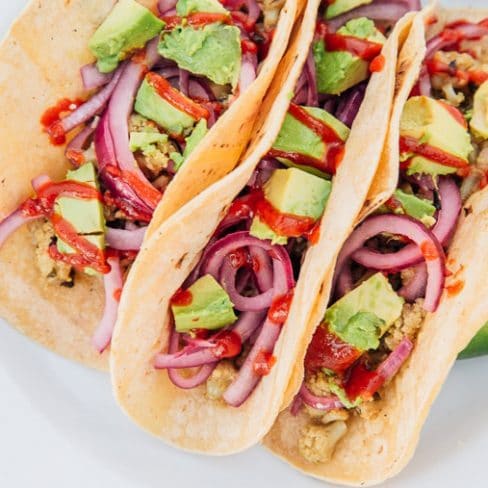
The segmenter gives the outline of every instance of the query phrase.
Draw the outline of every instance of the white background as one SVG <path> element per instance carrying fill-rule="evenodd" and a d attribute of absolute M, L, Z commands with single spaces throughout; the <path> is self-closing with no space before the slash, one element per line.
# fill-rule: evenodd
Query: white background
<path fill-rule="evenodd" d="M 12 488 L 37 487 L 97 488 L 102 487 L 130 488 L 175 486 L 180 487 L 271 488 L 278 486 L 318 487 L 323 485 L 296 472 L 259 446 L 241 455 L 223 458 L 208 458 L 177 452 L 141 432 L 120 413 L 113 401 L 107 377 L 56 357 L 16 333 L 0 320 L 0 487 Z M 488 391 L 486 377 L 488 358 L 458 363 L 433 408 L 414 460 L 400 476 L 383 486 L 396 488 L 453 487 L 486 486 L 488 439 Z M 9 25 L 25 4 L 27 0 L 0 0 L 0 36 L 4 35 Z M 482 6 L 483 0 L 464 3 L 458 0 L 444 4 Z"/>

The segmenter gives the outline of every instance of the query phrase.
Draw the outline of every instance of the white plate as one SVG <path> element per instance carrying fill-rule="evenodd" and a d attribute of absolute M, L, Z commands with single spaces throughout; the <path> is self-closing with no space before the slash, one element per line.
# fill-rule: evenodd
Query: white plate
<path fill-rule="evenodd" d="M 0 323 L 0 486 L 12 488 L 35 487 L 67 487 L 72 488 L 103 487 L 132 488 L 163 486 L 229 488 L 290 486 L 311 487 L 325 486 L 292 470 L 259 446 L 241 455 L 223 458 L 209 458 L 182 453 L 169 448 L 140 431 L 127 420 L 114 404 L 107 377 L 66 361 L 47 352 L 10 329 L 5 322 Z M 384 486 L 400 488 L 486 486 L 486 454 L 488 450 L 488 392 L 485 374 L 488 370 L 488 357 L 457 364 L 434 407 L 422 435 L 421 443 L 413 461 L 401 475 Z M 23 0 L 2 0 L 0 7 L 0 36 L 27 1 Z M 468 3 L 481 8 L 484 1 Z M 455 5 L 463 5 L 463 2 L 444 2 Z"/>

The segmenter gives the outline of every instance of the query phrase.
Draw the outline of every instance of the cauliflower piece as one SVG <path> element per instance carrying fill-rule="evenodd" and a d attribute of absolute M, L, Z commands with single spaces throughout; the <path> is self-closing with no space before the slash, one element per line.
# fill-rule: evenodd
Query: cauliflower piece
<path fill-rule="evenodd" d="M 308 376 L 306 380 L 307 386 L 314 395 L 321 396 L 327 396 L 332 394 L 330 387 L 329 380 L 326 374 L 322 371 L 318 371 Z"/>
<path fill-rule="evenodd" d="M 285 4 L 285 0 L 257 0 L 262 10 L 264 18 L 264 25 L 266 30 L 273 29 L 277 25 L 279 18 L 281 10 Z"/>
<path fill-rule="evenodd" d="M 206 386 L 206 398 L 213 400 L 220 400 L 226 390 L 237 376 L 237 371 L 231 361 L 221 361 L 214 370 L 210 377 L 207 379 Z"/>
<path fill-rule="evenodd" d="M 49 283 L 66 286 L 73 286 L 73 268 L 67 264 L 51 259 L 48 253 L 48 248 L 55 239 L 55 233 L 52 225 L 48 220 L 32 222 L 30 228 L 35 246 L 36 261 L 41 274 L 46 278 Z"/>
<path fill-rule="evenodd" d="M 340 420 L 325 425 L 309 424 L 302 430 L 300 438 L 298 442 L 298 448 L 301 455 L 304 459 L 311 463 L 322 463 L 330 460 L 337 444 L 341 438 L 347 433 L 347 427 L 345 422 Z"/>
<path fill-rule="evenodd" d="M 402 314 L 389 329 L 387 333 L 384 337 L 384 343 L 390 351 L 394 349 L 406 335 L 412 340 L 414 340 L 425 317 L 426 313 L 423 307 L 423 299 L 417 299 L 413 304 L 406 303 L 403 307 Z"/>

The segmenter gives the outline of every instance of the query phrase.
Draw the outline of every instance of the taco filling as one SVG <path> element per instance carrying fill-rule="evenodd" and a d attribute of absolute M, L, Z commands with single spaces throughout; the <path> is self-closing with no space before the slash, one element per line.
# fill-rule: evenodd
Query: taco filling
<path fill-rule="evenodd" d="M 255 79 L 260 66 L 267 55 L 283 2 L 257 2 L 253 0 L 184 0 L 159 2 L 159 16 L 133 0 L 120 0 L 89 41 L 89 48 L 97 62 L 80 68 L 87 101 L 63 99 L 44 113 L 41 123 L 52 144 L 63 145 L 69 140 L 65 154 L 73 169 L 68 172 L 64 181 L 54 182 L 42 174 L 32 180 L 34 195 L 0 223 L 0 245 L 20 226 L 35 220 L 31 226 L 41 272 L 49 281 L 66 286 L 75 286 L 77 272 L 103 276 L 106 299 L 104 316 L 93 338 L 94 346 L 101 352 L 109 345 L 124 277 L 142 244 L 146 228 L 166 188 L 201 140 L 236 98 L 244 92 Z"/>
<path fill-rule="evenodd" d="M 463 201 L 486 185 L 486 163 L 488 132 L 488 56 L 484 47 L 488 39 L 488 24 L 485 20 L 477 24 L 462 21 L 447 25 L 441 33 L 429 40 L 421 76 L 405 106 L 401 117 L 399 146 L 401 163 L 398 186 L 391 198 L 372 216 L 359 225 L 346 242 L 338 258 L 334 284 L 333 299 L 314 335 L 305 358 L 305 380 L 292 406 L 292 414 L 304 416 L 305 422 L 298 444 L 299 453 L 310 463 L 328 462 L 336 445 L 348 430 L 348 421 L 355 416 L 367 418 L 375 415 L 375 407 L 387 394 L 383 388 L 398 374 L 413 350 L 425 316 L 436 311 L 443 292 L 453 297 L 463 289 L 464 283 L 457 275 L 460 270 L 445 255 L 459 218 Z"/>
<path fill-rule="evenodd" d="M 234 201 L 202 254 L 199 262 L 182 287 L 172 298 L 171 307 L 173 323 L 168 350 L 156 356 L 154 367 L 167 370 L 170 380 L 183 390 L 205 385 L 207 399 L 223 401 L 230 406 L 239 407 L 250 396 L 262 378 L 268 374 L 276 361 L 273 352 L 293 298 L 293 291 L 305 253 L 317 240 L 322 216 L 332 187 L 331 180 L 342 160 L 349 131 L 361 104 L 373 63 L 380 58 L 385 36 L 370 19 L 353 17 L 336 21 L 337 26 L 319 21 L 315 38 L 280 132 L 271 149 L 261 161 L 247 186 Z M 339 73 L 334 67 L 337 62 L 345 68 Z M 382 30 L 387 34 L 388 26 L 382 21 Z M 399 19 L 387 18 L 390 24 Z"/>

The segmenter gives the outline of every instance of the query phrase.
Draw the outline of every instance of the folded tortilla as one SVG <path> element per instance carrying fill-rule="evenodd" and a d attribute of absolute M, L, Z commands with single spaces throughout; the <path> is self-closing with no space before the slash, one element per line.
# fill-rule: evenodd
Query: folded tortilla
<path fill-rule="evenodd" d="M 252 145 L 238 168 L 170 217 L 154 233 L 141 252 L 124 289 L 118 321 L 112 342 L 111 357 L 112 381 L 116 398 L 123 410 L 142 428 L 177 447 L 206 454 L 229 454 L 243 450 L 259 441 L 271 427 L 288 395 L 287 387 L 300 350 L 306 347 L 306 331 L 314 303 L 311 297 L 321 296 L 327 292 L 321 285 L 363 204 L 377 168 L 387 133 L 388 122 L 393 101 L 396 61 L 400 44 L 406 39 L 414 14 L 406 16 L 397 26 L 385 45 L 383 52 L 387 61 L 384 70 L 372 76 L 366 95 L 347 142 L 345 156 L 338 169 L 326 210 L 321 222 L 319 242 L 308 250 L 303 263 L 289 314 L 273 353 L 277 360 L 269 375 L 265 376 L 245 403 L 237 408 L 205 398 L 204 387 L 185 391 L 172 384 L 166 372 L 154 370 L 153 359 L 158 352 L 167 350 L 170 331 L 170 299 L 186 279 L 233 200 L 246 184 L 262 157 L 269 151 L 279 132 L 289 106 L 291 94 L 301 73 L 312 42 L 320 0 L 308 1 L 303 18 L 297 25 L 290 45 L 263 105 Z M 372 142 L 365 147 L 358 142 L 365 139 Z M 382 103 L 377 102 L 376 93 L 382 93 Z"/>
<path fill-rule="evenodd" d="M 39 120 L 44 110 L 66 96 L 74 98 L 83 94 L 79 73 L 79 68 L 93 60 L 87 48 L 89 38 L 106 17 L 113 5 L 114 0 L 32 0 L 0 46 L 0 92 L 3 96 L 0 111 L 0 221 L 7 216 L 32 193 L 31 178 L 45 173 L 55 180 L 63 179 L 68 167 L 63 148 L 52 146 L 40 126 Z M 74 288 L 49 284 L 36 265 L 35 246 L 28 228 L 24 226 L 11 237 L 0 250 L 0 316 L 24 334 L 57 353 L 95 368 L 108 369 L 108 353 L 98 354 L 90 341 L 102 313 L 104 292 L 101 280 L 78 272 Z M 297 12 L 303 7 L 303 2 L 289 0 L 284 3 L 271 47 L 257 79 L 218 121 L 185 163 L 167 189 L 153 217 L 153 225 L 147 230 L 147 235 L 178 208 L 233 169 L 249 141 L 255 117 L 286 47 Z M 142 0 L 145 6 L 156 9 L 157 0 Z"/>
<path fill-rule="evenodd" d="M 449 248 L 448 260 L 451 266 L 458 271 L 456 277 L 465 283 L 459 294 L 451 296 L 445 291 L 436 313 L 428 315 L 423 324 L 411 357 L 385 389 L 381 400 L 375 401 L 369 419 L 354 416 L 349 420 L 347 433 L 338 443 L 329 462 L 314 464 L 306 461 L 298 452 L 298 440 L 307 419 L 303 412 L 293 417 L 288 409 L 283 411 L 263 442 L 272 452 L 304 473 L 326 481 L 354 486 L 365 486 L 380 483 L 401 471 L 412 457 L 429 410 L 459 353 L 482 326 L 488 316 L 488 302 L 480 298 L 480 290 L 484 289 L 488 264 L 485 257 L 488 240 L 488 191 L 484 189 L 476 194 L 465 204 L 456 234 Z M 387 200 L 396 188 L 399 168 L 398 148 L 400 117 L 406 100 L 418 77 L 426 46 L 425 22 L 433 13 L 431 9 L 426 9 L 414 21 L 409 38 L 400 53 L 396 86 L 397 93 L 393 109 L 388 138 L 375 181 L 369 193 L 367 204 L 361 215 L 362 218 Z M 303 377 L 303 360 L 315 326 L 322 320 L 329 298 L 324 295 L 316 305 L 317 310 L 308 336 L 302 339 L 303 348 L 294 358 L 299 370 L 298 380 L 288 386 L 292 394 L 297 392 Z M 440 28 L 447 22 L 462 19 L 477 21 L 488 16 L 488 11 L 472 10 L 444 10 L 434 12 L 440 20 Z M 325 288 L 329 289 L 333 274 L 332 270 Z M 427 38 L 435 34 L 438 30 L 428 33 Z"/>

